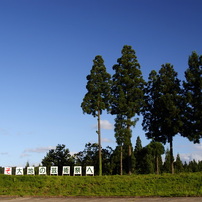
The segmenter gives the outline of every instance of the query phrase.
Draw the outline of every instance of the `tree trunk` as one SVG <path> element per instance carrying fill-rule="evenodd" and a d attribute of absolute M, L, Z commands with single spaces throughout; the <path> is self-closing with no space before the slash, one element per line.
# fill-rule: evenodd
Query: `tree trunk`
<path fill-rule="evenodd" d="M 101 134 L 100 119 L 100 110 L 98 110 L 98 133 L 97 131 L 98 135 L 98 139 L 99 151 L 99 176 L 102 176 L 102 161 L 101 146 Z"/>
<path fill-rule="evenodd" d="M 170 140 L 170 165 L 171 173 L 174 174 L 174 164 L 173 151 L 173 138 L 171 135 Z"/>
<path fill-rule="evenodd" d="M 131 157 L 132 153 L 131 150 L 131 146 L 129 143 L 128 150 L 128 164 L 129 170 L 128 174 L 131 175 L 132 171 L 131 170 Z"/>
<path fill-rule="evenodd" d="M 123 147 L 121 144 L 120 149 L 120 175 L 123 175 Z"/>
<path fill-rule="evenodd" d="M 132 168 L 130 167 L 132 167 L 131 163 L 132 165 L 132 156 L 131 145 L 130 136 L 128 139 L 128 173 L 130 176 L 132 172 Z M 127 126 L 128 132 L 128 136 L 132 135 L 130 133 L 130 126 L 132 125 L 128 124 L 132 121 L 128 118 L 128 122 Z"/>
<path fill-rule="evenodd" d="M 158 176 L 159 172 L 159 167 L 158 154 L 156 157 L 156 173 Z"/>

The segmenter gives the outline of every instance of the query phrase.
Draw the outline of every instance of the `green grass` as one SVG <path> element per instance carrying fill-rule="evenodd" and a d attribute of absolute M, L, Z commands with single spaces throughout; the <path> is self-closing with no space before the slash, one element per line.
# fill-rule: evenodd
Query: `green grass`
<path fill-rule="evenodd" d="M 169 174 L 159 175 L 138 175 L 126 176 L 94 176 L 96 177 L 88 176 L 25 176 L 14 176 L 0 175 L 0 195 L 19 196 L 104 196 L 108 197 L 113 196 L 128 196 L 132 197 L 139 196 L 171 196 L 169 197 L 178 196 L 202 196 L 202 173 L 186 173 L 182 174 L 177 174 L 173 175 Z"/>

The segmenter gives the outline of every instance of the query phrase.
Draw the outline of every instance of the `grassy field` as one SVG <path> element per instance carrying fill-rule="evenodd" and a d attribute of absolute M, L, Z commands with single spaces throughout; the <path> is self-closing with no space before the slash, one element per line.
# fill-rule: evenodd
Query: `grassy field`
<path fill-rule="evenodd" d="M 12 176 L 0 175 L 0 195 L 21 196 L 129 196 L 133 197 L 138 196 L 168 196 L 172 197 L 177 196 L 202 196 L 202 173 L 186 173 L 184 174 L 177 174 L 173 175 L 169 174 L 159 175 L 147 175 L 117 176 L 94 176 L 96 177 L 88 176 L 25 176 Z"/>

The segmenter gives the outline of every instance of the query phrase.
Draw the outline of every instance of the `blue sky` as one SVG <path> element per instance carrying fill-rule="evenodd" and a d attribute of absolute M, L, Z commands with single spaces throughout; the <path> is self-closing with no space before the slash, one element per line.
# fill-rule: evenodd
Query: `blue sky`
<path fill-rule="evenodd" d="M 172 63 L 180 79 L 184 80 L 184 72 L 187 68 L 188 57 L 194 50 L 202 56 L 202 14 L 201 10 L 202 4 L 201 0 L 104 0 L 100 1 L 92 0 L 0 0 L 0 92 L 1 96 L 0 113 L 0 137 L 1 141 L 0 152 L 0 166 L 24 166 L 28 160 L 31 165 L 38 165 L 49 149 L 53 148 L 58 144 L 65 144 L 72 153 L 82 151 L 87 142 L 97 142 L 96 125 L 96 119 L 91 116 L 83 114 L 80 105 L 85 94 L 86 78 L 92 67 L 92 61 L 96 55 L 102 55 L 108 72 L 113 74 L 112 67 L 120 56 L 123 45 L 131 45 L 136 52 L 137 58 L 140 64 L 144 79 L 147 80 L 150 71 L 154 69 L 158 71 L 163 63 Z M 202 144 L 195 145 L 177 135 L 174 139 L 174 154 L 180 153 L 183 160 L 202 159 Z M 116 144 L 113 130 L 114 116 L 104 113 L 102 117 L 102 146 L 115 148 Z M 149 143 L 142 130 L 140 116 L 140 120 L 133 130 L 132 144 L 135 145 L 136 137 L 140 136 L 143 146 Z"/>

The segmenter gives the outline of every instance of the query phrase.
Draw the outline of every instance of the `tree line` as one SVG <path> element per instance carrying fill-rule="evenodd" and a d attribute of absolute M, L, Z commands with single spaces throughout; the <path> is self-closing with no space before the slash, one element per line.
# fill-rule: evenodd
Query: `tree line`
<path fill-rule="evenodd" d="M 82 166 L 83 170 L 82 172 L 85 173 L 85 166 L 94 166 L 95 175 L 99 175 L 99 145 L 96 143 L 86 143 L 84 150 L 74 154 L 70 154 L 70 150 L 63 144 L 58 144 L 55 149 L 49 150 L 42 160 L 38 166 L 34 166 L 37 174 L 39 171 L 39 167 L 43 166 L 47 167 L 47 174 L 49 175 L 51 165 L 52 166 L 58 166 L 58 174 L 62 176 L 62 170 L 63 166 L 71 166 L 72 168 L 75 166 Z M 143 148 L 140 137 L 138 135 L 135 145 L 133 150 L 132 148 L 132 170 L 133 174 L 155 174 L 170 173 L 170 153 L 169 149 L 165 150 L 163 144 L 158 142 L 151 142 Z M 114 150 L 109 146 L 102 149 L 103 176 L 104 175 L 120 175 L 120 149 L 118 145 Z M 174 161 L 175 173 L 188 172 L 202 172 L 202 161 L 198 161 L 193 160 L 188 162 L 182 162 L 179 153 Z M 123 146 L 123 165 L 122 170 L 123 174 L 127 174 L 128 172 L 127 156 L 128 150 L 127 146 Z M 4 174 L 4 168 L 0 166 L 0 174 Z M 26 170 L 30 165 L 28 161 L 24 170 L 24 174 Z M 165 154 L 165 160 L 162 159 L 162 154 Z M 70 174 L 73 175 L 73 169 L 71 169 Z M 13 176 L 14 174 L 15 168 L 11 170 L 13 170 Z"/>
<path fill-rule="evenodd" d="M 135 53 L 131 46 L 125 45 L 121 52 L 121 57 L 117 59 L 117 63 L 112 68 L 115 74 L 111 75 L 107 72 L 102 56 L 97 55 L 93 61 L 93 65 L 89 75 L 86 76 L 87 82 L 86 87 L 87 91 L 80 106 L 84 113 L 90 114 L 98 120 L 98 128 L 97 132 L 98 136 L 99 175 L 102 175 L 103 157 L 101 143 L 101 136 L 100 117 L 104 109 L 111 114 L 116 116 L 115 119 L 114 132 L 120 155 L 120 174 L 123 174 L 123 165 L 127 164 L 128 174 L 134 173 L 132 145 L 131 141 L 132 133 L 132 129 L 138 120 L 137 116 L 142 114 L 143 118 L 142 124 L 146 137 L 154 142 L 159 142 L 165 144 L 170 143 L 170 172 L 174 174 L 173 141 L 173 137 L 178 134 L 187 138 L 194 143 L 199 143 L 202 136 L 202 126 L 201 122 L 202 118 L 202 58 L 196 52 L 192 52 L 188 59 L 188 66 L 185 72 L 185 80 L 180 82 L 178 75 L 172 64 L 168 63 L 163 64 L 158 72 L 154 70 L 150 72 L 147 83 L 143 78 L 140 66 Z M 127 159 L 124 159 L 124 152 L 127 152 Z M 141 156 L 136 158 L 142 158 Z"/>

